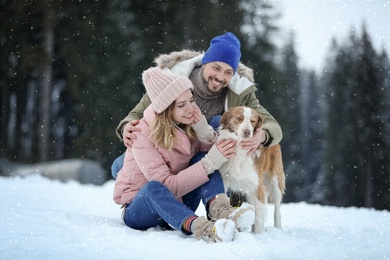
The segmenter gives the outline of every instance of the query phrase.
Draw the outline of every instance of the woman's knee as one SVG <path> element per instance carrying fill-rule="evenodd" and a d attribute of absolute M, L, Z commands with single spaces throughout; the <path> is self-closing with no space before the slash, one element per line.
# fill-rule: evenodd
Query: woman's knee
<path fill-rule="evenodd" d="M 158 181 L 151 181 L 144 185 L 144 186 L 141 190 L 142 194 L 147 197 L 148 197 L 153 200 L 155 199 L 169 196 L 170 197 L 174 195 L 171 192 L 165 185 Z"/>
<path fill-rule="evenodd" d="M 153 180 L 151 181 L 150 181 L 146 184 L 145 185 L 146 188 L 151 189 L 163 187 L 165 187 L 162 183 L 158 181 Z"/>

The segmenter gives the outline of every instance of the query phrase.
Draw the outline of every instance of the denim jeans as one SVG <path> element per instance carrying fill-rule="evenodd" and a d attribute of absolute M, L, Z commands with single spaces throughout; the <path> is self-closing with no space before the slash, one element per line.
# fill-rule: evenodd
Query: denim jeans
<path fill-rule="evenodd" d="M 219 194 L 224 193 L 224 188 L 222 179 L 218 170 L 209 175 L 209 181 L 192 191 L 182 197 L 183 203 L 177 200 L 167 187 L 161 183 L 156 181 L 152 181 L 145 184 L 137 194 L 131 203 L 127 205 L 124 211 L 123 218 L 126 225 L 134 229 L 144 230 L 152 227 L 159 226 L 165 228 L 172 227 L 177 230 L 181 230 L 185 234 L 191 234 L 181 229 L 184 221 L 195 214 L 201 200 L 206 207 L 207 212 L 207 202 Z M 115 160 L 112 166 L 112 173 L 115 179 L 118 172 L 123 165 L 123 160 L 124 154 Z M 192 165 L 201 160 L 206 154 L 206 152 L 200 152 L 191 159 L 189 165 Z M 220 116 L 216 116 L 208 123 L 216 130 L 219 126 Z"/>
<path fill-rule="evenodd" d="M 218 131 L 219 126 L 220 126 L 221 115 L 217 115 L 215 116 L 209 121 L 209 125 L 212 126 L 215 131 Z"/>
<path fill-rule="evenodd" d="M 111 172 L 114 179 L 116 179 L 117 175 L 119 171 L 123 166 L 124 154 L 122 154 L 122 155 L 115 159 L 111 167 Z M 215 116 L 210 120 L 209 125 L 213 127 L 215 131 L 217 131 L 220 124 L 221 115 L 216 115 L 218 116 Z"/>
<path fill-rule="evenodd" d="M 182 229 L 184 223 L 190 216 L 195 216 L 195 212 L 201 200 L 205 206 L 208 202 L 208 201 L 217 195 L 224 192 L 223 182 L 219 172 L 215 172 L 209 175 L 209 181 L 194 190 L 183 196 L 183 203 L 177 200 L 169 189 L 164 185 L 157 181 L 152 181 L 145 184 L 137 194 L 131 203 L 127 205 L 124 211 L 123 218 L 125 224 L 131 228 L 141 230 L 145 230 L 151 227 L 159 226 L 162 227 L 172 227 L 177 230 L 179 230 L 188 235 L 189 233 Z"/>
<path fill-rule="evenodd" d="M 114 179 L 116 179 L 117 175 L 119 171 L 123 166 L 123 163 L 125 154 L 123 152 L 123 154 L 115 159 L 111 167 L 111 172 Z"/>

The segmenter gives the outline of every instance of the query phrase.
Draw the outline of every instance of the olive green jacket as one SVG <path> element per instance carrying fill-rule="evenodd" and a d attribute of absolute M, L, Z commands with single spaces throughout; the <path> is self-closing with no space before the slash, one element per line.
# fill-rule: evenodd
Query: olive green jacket
<path fill-rule="evenodd" d="M 247 106 L 253 108 L 264 117 L 264 123 L 262 127 L 269 134 L 269 139 L 266 146 L 271 146 L 278 143 L 282 140 L 282 131 L 280 126 L 273 116 L 261 105 L 255 94 L 257 90 L 253 78 L 253 71 L 244 65 L 240 63 L 236 73 L 235 73 L 228 86 L 229 90 L 225 102 L 225 111 L 232 107 L 239 106 Z M 185 50 L 178 52 L 173 52 L 169 54 L 161 55 L 154 60 L 157 66 L 163 69 L 169 69 L 173 72 L 180 75 L 189 76 L 195 66 L 201 65 L 201 60 L 204 54 L 197 52 Z M 152 103 L 146 93 L 140 101 L 119 124 L 116 130 L 117 135 L 122 141 L 123 137 L 123 128 L 128 122 L 142 118 L 144 110 Z"/>

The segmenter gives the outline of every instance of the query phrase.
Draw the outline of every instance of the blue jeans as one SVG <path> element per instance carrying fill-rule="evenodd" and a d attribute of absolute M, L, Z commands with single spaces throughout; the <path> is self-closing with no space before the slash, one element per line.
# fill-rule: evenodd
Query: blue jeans
<path fill-rule="evenodd" d="M 111 167 L 111 172 L 114 179 L 116 179 L 117 175 L 119 171 L 123 166 L 124 154 L 122 154 L 122 155 L 115 159 Z M 221 115 L 216 115 L 210 120 L 209 125 L 213 127 L 216 132 L 217 130 L 220 125 L 220 123 Z"/>
<path fill-rule="evenodd" d="M 125 224 L 131 228 L 141 230 L 145 230 L 151 227 L 159 226 L 167 228 L 172 227 L 177 230 L 179 230 L 188 235 L 189 233 L 182 229 L 184 223 L 190 216 L 195 216 L 195 212 L 201 200 L 205 206 L 208 202 L 208 201 L 217 195 L 224 192 L 223 182 L 219 172 L 215 172 L 209 175 L 209 181 L 194 190 L 183 196 L 183 203 L 177 200 L 169 189 L 161 183 L 157 181 L 152 181 L 145 184 L 137 194 L 131 203 L 126 206 L 123 217 Z"/>
<path fill-rule="evenodd" d="M 123 164 L 125 153 L 123 153 L 123 154 L 115 159 L 111 167 L 111 172 L 114 179 L 116 179 L 117 175 L 119 171 L 123 166 Z"/>

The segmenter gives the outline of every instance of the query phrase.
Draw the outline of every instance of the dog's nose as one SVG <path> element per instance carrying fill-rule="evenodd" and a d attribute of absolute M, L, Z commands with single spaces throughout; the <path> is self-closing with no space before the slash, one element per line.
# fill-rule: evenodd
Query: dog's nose
<path fill-rule="evenodd" d="M 247 129 L 243 130 L 243 132 L 244 138 L 248 138 L 250 136 L 251 132 L 249 129 Z"/>

